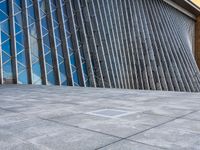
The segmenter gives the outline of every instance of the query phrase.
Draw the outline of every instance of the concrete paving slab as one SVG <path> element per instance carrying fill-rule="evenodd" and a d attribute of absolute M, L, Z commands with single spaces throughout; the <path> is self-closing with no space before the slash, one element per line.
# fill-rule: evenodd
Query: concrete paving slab
<path fill-rule="evenodd" d="M 114 143 L 99 149 L 100 150 L 163 150 L 163 148 L 156 147 L 148 145 L 147 145 L 140 143 L 132 141 L 124 140 L 121 141 L 116 143 Z"/>
<path fill-rule="evenodd" d="M 22 85 L 5 85 L 0 87 L 0 150 L 51 150 L 89 150 L 100 149 L 127 150 L 131 149 L 154 150 L 166 149 L 173 150 L 200 150 L 200 113 L 200 93 L 169 92 L 157 91 L 131 90 L 92 88 L 69 87 L 49 86 Z M 129 113 L 112 117 L 113 111 L 110 117 L 95 114 L 90 112 L 97 112 L 101 110 L 121 110 Z"/>
<path fill-rule="evenodd" d="M 200 148 L 200 134 L 188 131 L 178 127 L 175 128 L 170 126 L 161 126 L 149 130 L 134 136 L 130 137 L 129 139 L 147 144 L 149 145 L 161 147 L 171 150 L 199 150 Z"/>
<path fill-rule="evenodd" d="M 53 132 L 50 134 L 41 136 L 27 140 L 30 142 L 43 147 L 55 150 L 67 150 L 65 149 L 74 150 L 93 150 L 108 144 L 119 140 L 118 138 L 105 135 L 104 134 L 96 133 L 89 131 L 73 127 L 65 127 L 65 129 L 63 131 L 59 132 Z"/>

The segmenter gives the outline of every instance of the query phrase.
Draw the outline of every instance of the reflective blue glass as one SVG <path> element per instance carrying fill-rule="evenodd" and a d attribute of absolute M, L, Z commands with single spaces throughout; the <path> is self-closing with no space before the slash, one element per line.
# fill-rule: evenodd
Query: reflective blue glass
<path fill-rule="evenodd" d="M 56 47 L 56 48 L 58 56 L 57 55 L 58 59 L 59 67 L 59 71 L 61 83 L 62 85 L 66 83 L 67 83 L 67 73 L 65 69 L 64 58 L 63 50 L 62 46 L 60 33 L 59 22 L 57 14 L 58 13 L 57 10 L 58 9 L 56 1 L 52 0 L 50 0 L 51 2 L 52 16 L 53 22 L 54 34 L 55 38 L 54 36 Z"/>
<path fill-rule="evenodd" d="M 29 38 L 30 44 L 30 49 L 32 61 L 31 63 L 32 65 L 32 73 L 33 84 L 41 84 L 42 80 L 41 79 L 41 73 L 40 58 L 39 60 L 40 55 L 38 47 L 38 32 L 36 28 L 36 21 L 35 12 L 33 6 L 33 1 L 31 0 L 27 0 L 27 5 L 28 19 L 28 30 L 30 34 Z"/>
<path fill-rule="evenodd" d="M 53 57 L 52 53 L 53 53 L 51 48 L 49 47 L 51 47 L 50 40 L 50 36 L 48 32 L 49 28 L 47 22 L 46 9 L 45 0 L 40 0 L 39 4 L 40 10 L 40 15 L 42 16 L 41 20 L 42 30 L 43 48 L 44 49 L 45 61 L 47 76 L 48 85 L 49 84 L 55 84 L 55 77 L 54 72 L 53 61 L 52 57 Z"/>
<path fill-rule="evenodd" d="M 5 21 L 3 20 L 7 19 L 7 15 L 0 10 L 0 22 Z"/>
<path fill-rule="evenodd" d="M 5 34 L 2 30 L 1 35 L 1 43 L 2 43 L 9 39 L 9 35 Z"/>
<path fill-rule="evenodd" d="M 64 2 L 62 2 L 63 15 L 64 14 L 65 14 L 64 21 L 65 22 L 64 27 L 66 32 L 67 38 L 67 49 L 70 56 L 70 63 L 72 71 L 73 83 L 74 86 L 78 86 L 79 85 L 79 81 L 78 76 L 76 64 L 75 56 L 74 52 L 75 53 L 73 48 L 72 43 L 71 35 L 69 30 L 69 26 L 68 23 L 69 25 L 68 19 L 66 6 Z"/>
<path fill-rule="evenodd" d="M 8 14 L 8 0 L 3 0 L 5 1 L 1 0 L 0 3 L 0 10 L 6 14 L 7 16 Z"/>
<path fill-rule="evenodd" d="M 15 12 L 14 16 L 15 36 L 15 41 L 16 41 L 15 45 L 17 54 L 16 54 L 18 77 L 18 82 L 22 84 L 26 84 L 28 82 L 27 77 L 27 67 L 25 53 L 24 43 L 25 45 L 24 36 L 24 31 L 23 26 L 24 26 L 22 22 L 22 5 L 21 0 L 14 0 L 14 8 Z"/>

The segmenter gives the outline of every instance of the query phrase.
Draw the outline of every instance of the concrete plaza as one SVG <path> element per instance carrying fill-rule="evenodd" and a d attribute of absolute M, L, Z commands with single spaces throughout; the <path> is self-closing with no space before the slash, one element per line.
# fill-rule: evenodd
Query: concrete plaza
<path fill-rule="evenodd" d="M 90 88 L 69 87 L 49 86 L 17 85 L 5 85 L 0 87 L 0 150 L 91 150 L 99 149 L 102 150 L 160 150 L 164 149 L 175 150 L 200 150 L 200 93 L 190 93 L 172 92 L 133 90 Z"/>

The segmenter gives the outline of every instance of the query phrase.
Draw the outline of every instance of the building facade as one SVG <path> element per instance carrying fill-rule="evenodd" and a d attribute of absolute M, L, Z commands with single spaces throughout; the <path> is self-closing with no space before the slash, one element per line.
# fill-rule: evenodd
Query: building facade
<path fill-rule="evenodd" d="M 200 73 L 194 58 L 195 42 L 195 27 L 196 19 L 193 14 L 187 15 L 163 0 L 0 0 L 0 7 L 0 84 L 31 84 L 60 85 L 94 87 L 118 88 L 135 89 L 144 89 L 174 91 L 189 91 L 196 92 L 200 91 Z"/>

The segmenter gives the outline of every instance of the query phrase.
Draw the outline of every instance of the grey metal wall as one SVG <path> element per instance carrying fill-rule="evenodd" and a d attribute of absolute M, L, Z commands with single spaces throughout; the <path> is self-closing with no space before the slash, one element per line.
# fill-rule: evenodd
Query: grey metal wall
<path fill-rule="evenodd" d="M 1 54 L 1 66 L 0 76 L 2 84 L 12 83 L 27 84 L 54 84 L 59 85 L 82 86 L 135 89 L 167 90 L 172 91 L 190 91 L 195 92 L 200 91 L 200 74 L 193 56 L 194 32 L 195 21 L 167 4 L 161 0 L 32 0 L 22 1 L 19 3 L 15 0 L 4 0 L 4 2 L 9 4 L 8 17 L 0 22 L 1 31 L 5 21 L 9 22 L 10 46 L 9 58 L 4 58 L 4 52 L 7 54 L 4 44 L 1 39 L 1 47 L 3 51 Z M 20 25 L 19 20 L 14 17 L 21 13 L 23 29 L 19 32 L 22 32 L 24 36 L 22 45 L 24 49 L 18 53 L 16 44 L 18 39 L 15 24 Z M 22 60 L 18 57 L 23 51 L 25 61 L 19 62 Z M 10 65 L 12 69 L 8 69 L 4 65 Z M 0 11 L 4 12 L 1 8 L 2 3 L 0 1 Z M 20 65 L 25 68 L 20 71 Z"/>

